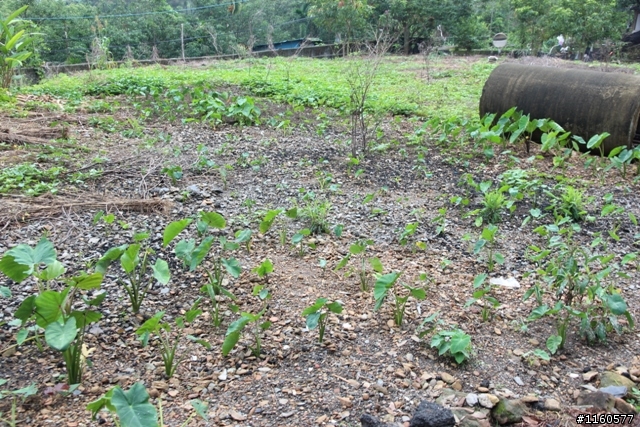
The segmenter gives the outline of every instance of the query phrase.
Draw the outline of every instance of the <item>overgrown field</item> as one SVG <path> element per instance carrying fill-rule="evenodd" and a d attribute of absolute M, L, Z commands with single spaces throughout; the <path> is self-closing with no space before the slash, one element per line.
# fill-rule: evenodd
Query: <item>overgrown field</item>
<path fill-rule="evenodd" d="M 393 422 L 406 422 L 421 400 L 439 397 L 445 387 L 471 393 L 480 387 L 504 398 L 534 395 L 542 402 L 531 409 L 531 420 L 568 422 L 568 411 L 544 412 L 544 399 L 557 399 L 567 409 L 588 380 L 582 374 L 616 369 L 638 382 L 640 344 L 635 326 L 639 305 L 638 150 L 617 150 L 607 157 L 574 152 L 582 145 L 597 151 L 607 132 L 587 138 L 569 134 L 553 121 L 521 115 L 515 108 L 501 117 L 477 118 L 481 88 L 494 66 L 482 58 L 389 58 L 382 63 L 360 115 L 353 109 L 354 81 L 366 75 L 366 59 L 255 59 L 168 67 L 126 68 L 55 77 L 16 93 L 1 108 L 0 160 L 0 294 L 4 308 L 0 315 L 0 425 L 112 425 L 118 417 L 123 426 L 136 425 L 357 425 L 362 412 Z M 351 141 L 354 117 L 362 123 L 366 146 Z M 630 388 L 626 401 L 640 407 L 640 391 Z M 534 131 L 543 133 L 543 145 L 527 143 Z M 477 423 L 490 426 L 489 413 Z"/>

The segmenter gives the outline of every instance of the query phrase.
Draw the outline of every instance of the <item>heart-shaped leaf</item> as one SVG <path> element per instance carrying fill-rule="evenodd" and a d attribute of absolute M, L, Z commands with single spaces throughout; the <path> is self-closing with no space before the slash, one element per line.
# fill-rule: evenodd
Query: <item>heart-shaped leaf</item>
<path fill-rule="evenodd" d="M 45 340 L 49 346 L 59 351 L 65 351 L 71 344 L 76 337 L 77 333 L 76 320 L 74 317 L 70 317 L 64 323 L 56 322 L 50 323 L 45 330 Z"/>
<path fill-rule="evenodd" d="M 133 385 L 130 390 L 125 392 L 119 387 L 115 388 L 111 399 L 111 403 L 116 409 L 122 427 L 158 427 L 157 416 L 157 412 L 154 406 L 149 403 L 149 396 L 143 384 L 139 382 Z"/>

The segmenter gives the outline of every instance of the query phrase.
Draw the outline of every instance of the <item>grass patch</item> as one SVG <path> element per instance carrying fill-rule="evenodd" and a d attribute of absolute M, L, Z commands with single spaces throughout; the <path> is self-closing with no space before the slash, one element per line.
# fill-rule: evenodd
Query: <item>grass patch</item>
<path fill-rule="evenodd" d="M 163 67 L 155 66 L 135 69 L 125 68 L 82 73 L 72 77 L 61 75 L 23 90 L 28 93 L 53 95 L 69 99 L 80 99 L 85 96 L 107 96 L 122 95 L 151 97 L 181 87 L 207 86 L 211 87 L 238 86 L 254 95 L 282 102 L 309 107 L 323 106 L 343 110 L 347 105 L 349 90 L 344 75 L 350 61 L 361 61 L 356 58 L 343 58 L 328 60 L 301 58 L 264 58 L 213 62 L 205 68 Z M 366 106 L 368 111 L 385 114 L 428 117 L 477 117 L 477 105 L 483 85 L 495 65 L 482 62 L 469 63 L 469 59 L 452 57 L 434 61 L 431 65 L 432 73 L 438 73 L 439 78 L 426 81 L 419 58 L 409 57 L 389 57 L 383 63 Z"/>

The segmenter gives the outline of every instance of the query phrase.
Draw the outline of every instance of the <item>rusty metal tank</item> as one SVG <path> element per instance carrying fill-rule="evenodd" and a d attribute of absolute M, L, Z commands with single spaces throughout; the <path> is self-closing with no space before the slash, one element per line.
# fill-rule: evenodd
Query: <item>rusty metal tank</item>
<path fill-rule="evenodd" d="M 514 106 L 535 119 L 546 118 L 554 120 L 566 130 L 587 140 L 594 135 L 607 132 L 611 135 L 603 141 L 604 150 L 607 155 L 614 147 L 623 146 L 631 148 L 640 142 L 640 132 L 638 128 L 640 113 L 640 77 L 623 73 L 512 64 L 506 63 L 495 68 L 485 83 L 480 101 L 480 116 L 495 112 L 498 117 Z M 536 140 L 535 133 L 532 140 Z"/>

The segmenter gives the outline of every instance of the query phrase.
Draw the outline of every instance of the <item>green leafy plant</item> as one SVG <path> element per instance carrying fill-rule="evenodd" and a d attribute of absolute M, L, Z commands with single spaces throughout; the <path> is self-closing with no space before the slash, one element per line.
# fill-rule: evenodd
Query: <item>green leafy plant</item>
<path fill-rule="evenodd" d="M 327 221 L 327 217 L 332 205 L 328 201 L 316 196 L 313 192 L 308 192 L 302 197 L 303 203 L 297 208 L 297 217 L 307 223 L 307 227 L 311 232 L 313 234 L 320 234 L 328 232 L 329 228 Z"/>
<path fill-rule="evenodd" d="M 498 231 L 498 227 L 492 224 L 490 224 L 483 229 L 480 238 L 475 243 L 473 251 L 476 255 L 485 250 L 487 253 L 486 260 L 489 272 L 493 271 L 495 264 L 497 263 L 501 265 L 504 263 L 504 257 L 502 254 L 495 251 L 496 241 Z"/>
<path fill-rule="evenodd" d="M 437 236 L 442 236 L 445 234 L 447 225 L 446 215 L 447 215 L 447 207 L 442 207 L 438 209 L 438 214 L 430 222 L 436 225 L 436 229 L 435 234 Z"/>
<path fill-rule="evenodd" d="M 164 285 L 169 283 L 171 276 L 168 264 L 165 260 L 157 257 L 154 264 L 150 264 L 150 257 L 156 253 L 147 241 L 150 233 L 144 232 L 135 234 L 133 238 L 135 243 L 123 245 L 109 249 L 99 260 L 96 265 L 96 271 L 105 274 L 111 263 L 118 260 L 126 278 L 118 278 L 117 282 L 124 288 L 129 298 L 133 312 L 138 313 L 147 294 L 153 285 L 153 279 Z"/>
<path fill-rule="evenodd" d="M 159 412 L 149 401 L 150 397 L 143 383 L 138 382 L 133 384 L 129 390 L 125 391 L 119 386 L 114 387 L 97 400 L 92 402 L 87 405 L 87 410 L 91 411 L 93 420 L 95 420 L 98 414 L 104 409 L 118 417 L 117 425 L 121 427 L 164 427 L 161 400 L 159 400 Z M 195 409 L 195 414 L 191 414 L 187 420 L 180 427 L 186 427 L 196 414 L 206 421 L 208 421 L 207 410 L 207 405 L 198 399 L 190 401 L 191 406 Z"/>
<path fill-rule="evenodd" d="M 559 202 L 555 207 L 557 216 L 569 216 L 575 221 L 580 221 L 585 218 L 587 212 L 584 206 L 584 193 L 571 186 L 566 186 L 560 196 Z"/>
<path fill-rule="evenodd" d="M 416 232 L 419 225 L 419 223 L 417 222 L 412 222 L 414 223 L 410 223 L 406 224 L 404 229 L 400 234 L 398 239 L 399 243 L 403 246 L 405 246 L 408 244 L 410 237 L 412 237 Z"/>
<path fill-rule="evenodd" d="M 297 250 L 300 257 L 304 256 L 305 252 L 304 239 L 312 234 L 310 228 L 305 228 L 300 230 L 293 235 L 291 239 L 291 243 L 293 247 Z M 315 248 L 315 243 L 307 243 L 308 247 Z"/>
<path fill-rule="evenodd" d="M 15 69 L 22 66 L 23 62 L 31 56 L 32 52 L 26 49 L 32 46 L 30 37 L 28 37 L 24 28 L 26 23 L 18 18 L 29 6 L 25 5 L 7 16 L 4 20 L 0 21 L 0 88 L 9 88 Z"/>
<path fill-rule="evenodd" d="M 257 274 L 260 279 L 264 279 L 268 284 L 268 275 L 272 273 L 274 269 L 272 261 L 268 258 L 267 258 L 258 266 L 251 270 Z"/>
<path fill-rule="evenodd" d="M 205 273 L 209 279 L 208 283 L 201 287 L 201 291 L 207 295 L 212 305 L 211 313 L 214 326 L 219 326 L 221 322 L 218 301 L 224 296 L 235 302 L 236 298 L 226 287 L 229 277 L 237 279 L 242 272 L 242 267 L 235 257 L 226 257 L 224 253 L 236 251 L 244 243 L 248 249 L 252 234 L 250 229 L 237 231 L 233 240 L 228 240 L 226 236 L 215 236 L 210 234 L 210 230 L 224 230 L 227 225 L 225 218 L 217 212 L 209 212 L 201 211 L 196 221 L 196 228 L 198 233 L 202 238 L 200 242 L 196 247 L 196 239 L 183 239 L 176 243 L 174 250 L 176 257 L 193 271 L 203 264 L 204 260 L 211 252 L 214 243 L 218 243 L 218 250 L 213 254 L 209 267 L 205 268 Z M 190 218 L 170 223 L 163 237 L 163 246 L 166 246 L 194 220 Z"/>
<path fill-rule="evenodd" d="M 161 321 L 165 313 L 164 311 L 160 311 L 141 325 L 136 331 L 144 347 L 146 347 L 151 336 L 155 335 L 160 342 L 161 354 L 163 361 L 166 377 L 170 378 L 174 375 L 177 368 L 184 358 L 176 354 L 181 337 L 179 331 L 177 331 L 177 336 L 172 339 L 172 329 L 169 323 Z M 185 329 L 185 322 L 191 323 L 203 312 L 198 307 L 200 300 L 197 300 L 185 314 L 184 316 L 180 316 L 175 319 L 175 324 L 179 330 Z M 191 340 L 200 344 L 209 349 L 211 348 L 208 342 L 191 336 L 186 336 Z"/>
<path fill-rule="evenodd" d="M 304 309 L 301 316 L 306 317 L 306 325 L 309 330 L 319 327 L 319 342 L 322 343 L 324 337 L 326 325 L 329 313 L 341 314 L 343 307 L 339 301 L 329 302 L 327 298 L 318 298 L 314 304 Z"/>
<path fill-rule="evenodd" d="M 270 321 L 261 322 L 261 319 L 268 309 L 266 302 L 271 297 L 267 289 L 262 286 L 258 285 L 253 288 L 252 294 L 259 297 L 263 302 L 261 310 L 254 314 L 249 312 L 242 312 L 240 318 L 230 324 L 226 332 L 224 341 L 222 345 L 222 353 L 225 357 L 233 350 L 240 338 L 245 328 L 249 325 L 253 325 L 251 329 L 251 333 L 254 337 L 254 346 L 248 346 L 252 354 L 257 357 L 260 357 L 262 348 L 261 337 L 262 332 L 272 326 Z"/>
<path fill-rule="evenodd" d="M 172 165 L 163 168 L 161 173 L 165 173 L 170 179 L 173 186 L 174 185 L 178 182 L 177 181 L 181 179 L 183 175 L 182 167 L 178 165 Z"/>
<path fill-rule="evenodd" d="M 10 413 L 6 415 L 2 412 L 0 412 L 0 424 L 4 423 L 11 427 L 16 427 L 22 422 L 17 419 L 18 415 L 17 410 L 19 401 L 25 402 L 23 401 L 29 397 L 36 394 L 38 390 L 34 383 L 24 388 L 15 390 L 0 390 L 0 400 L 10 396 L 12 400 L 11 405 Z M 8 380 L 0 378 L 0 386 L 4 386 L 8 381 Z"/>
<path fill-rule="evenodd" d="M 529 247 L 529 259 L 540 267 L 526 275 L 536 272 L 537 281 L 524 295 L 525 301 L 534 295 L 539 304 L 531 313 L 528 320 L 533 321 L 546 316 L 554 316 L 557 322 L 555 336 L 560 337 L 552 340 L 553 346 L 550 350 L 563 348 L 566 342 L 566 336 L 573 319 L 578 320 L 580 335 L 590 344 L 596 341 L 605 341 L 608 333 L 615 331 L 621 334 L 625 329 L 617 318 L 624 317 L 628 328 L 633 329 L 635 322 L 620 291 L 614 287 L 614 276 L 626 277 L 619 264 L 615 262 L 615 255 L 601 252 L 598 248 L 603 246 L 603 241 L 599 236 L 589 245 L 581 244 L 572 237 L 581 228 L 576 224 L 565 227 L 554 224 L 536 228 L 537 232 L 548 239 L 547 248 L 542 248 L 533 245 Z M 544 293 L 550 293 L 555 303 L 551 306 L 542 303 Z"/>
<path fill-rule="evenodd" d="M 437 332 L 432 338 L 430 344 L 430 348 L 438 348 L 438 356 L 448 356 L 454 359 L 457 364 L 462 364 L 471 357 L 472 346 L 471 341 L 471 336 L 458 329 L 453 330 L 445 330 Z"/>
<path fill-rule="evenodd" d="M 64 168 L 58 166 L 47 169 L 41 169 L 37 164 L 31 163 L 22 163 L 8 167 L 5 167 L 0 170 L 0 193 L 8 193 L 18 191 L 30 196 L 37 196 L 48 192 L 53 194 L 57 193 L 57 190 L 60 183 L 60 175 L 64 172 Z"/>
<path fill-rule="evenodd" d="M 394 286 L 402 273 L 398 272 L 382 275 L 378 275 L 374 288 L 374 298 L 376 302 L 373 310 L 378 312 L 390 291 L 395 299 L 394 310 L 394 321 L 397 326 L 401 326 L 403 321 L 404 316 L 407 303 L 410 297 L 423 301 L 426 297 L 426 290 L 420 287 L 412 287 L 403 283 L 401 287 L 408 291 L 408 294 L 401 296 L 398 291 Z"/>
<path fill-rule="evenodd" d="M 83 296 L 84 307 L 81 308 L 76 296 L 81 292 L 96 291 L 100 288 L 103 276 L 100 272 L 91 274 L 81 273 L 77 276 L 64 279 L 60 277 L 67 271 L 56 258 L 56 252 L 51 242 L 44 238 L 33 248 L 25 244 L 21 244 L 7 251 L 0 261 L 0 270 L 11 279 L 19 283 L 30 277 L 37 278 L 39 292 L 24 299 L 14 314 L 21 327 L 17 335 L 17 345 L 21 345 L 28 340 L 29 332 L 34 331 L 33 338 L 42 350 L 39 331 L 44 330 L 45 342 L 53 349 L 62 352 L 67 370 L 67 384 L 77 384 L 81 382 L 85 360 L 82 354 L 85 327 L 101 319 L 101 314 L 90 308 L 100 305 L 107 294 L 99 293 L 92 299 L 88 299 Z M 62 291 L 52 290 L 53 285 L 59 282 L 65 285 Z M 25 326 L 31 321 L 36 321 L 34 326 Z M 43 264 L 47 265 L 44 270 L 38 268 Z"/>
<path fill-rule="evenodd" d="M 479 301 L 483 302 L 481 313 L 482 319 L 485 323 L 491 319 L 493 310 L 500 306 L 500 302 L 495 297 L 490 294 L 494 286 L 485 280 L 489 277 L 484 273 L 475 276 L 473 285 L 474 291 L 471 298 L 465 303 L 465 308 L 471 306 Z"/>
<path fill-rule="evenodd" d="M 381 261 L 376 257 L 365 257 L 367 247 L 373 245 L 373 240 L 369 239 L 362 239 L 353 244 L 349 248 L 349 252 L 337 265 L 333 271 L 338 271 L 346 267 L 352 257 L 356 257 L 356 261 L 357 267 L 353 268 L 350 273 L 355 272 L 357 275 L 359 280 L 360 288 L 363 292 L 368 291 L 369 287 L 371 271 L 369 271 L 369 267 L 376 273 L 382 273 L 383 269 Z"/>

